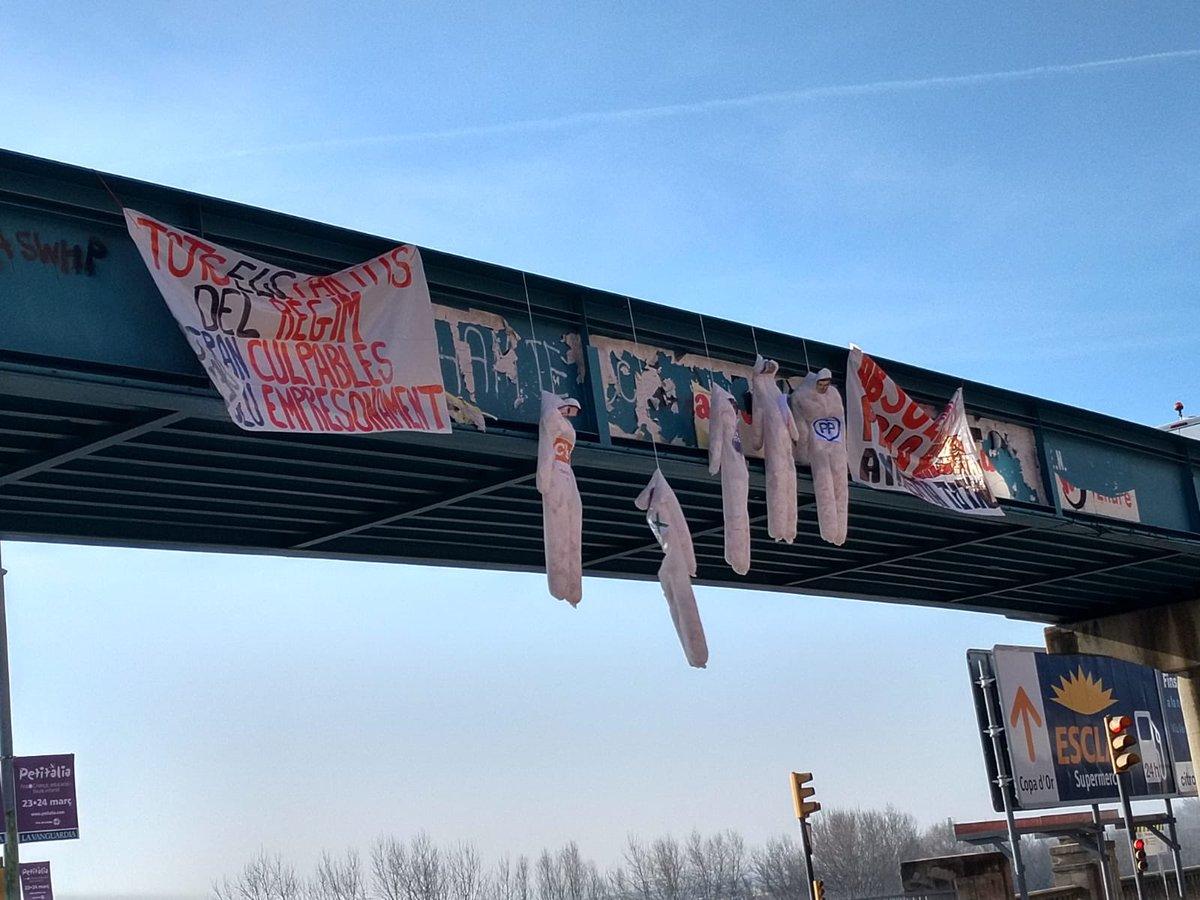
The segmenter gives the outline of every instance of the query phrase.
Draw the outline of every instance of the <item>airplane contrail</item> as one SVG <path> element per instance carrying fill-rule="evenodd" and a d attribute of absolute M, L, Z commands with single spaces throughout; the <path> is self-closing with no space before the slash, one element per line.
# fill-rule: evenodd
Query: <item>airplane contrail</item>
<path fill-rule="evenodd" d="M 551 117 L 524 119 L 492 124 L 471 125 L 454 128 L 285 143 L 232 151 L 209 158 L 233 158 L 299 150 L 353 148 L 416 142 L 502 135 L 527 131 L 556 130 L 574 126 L 641 121 L 776 104 L 797 103 L 819 99 L 878 95 L 978 85 L 1085 72 L 1145 63 L 1199 59 L 1200 49 L 1177 50 L 1067 64 L 1047 65 L 1015 70 L 823 86 L 663 105 L 575 113 Z"/>

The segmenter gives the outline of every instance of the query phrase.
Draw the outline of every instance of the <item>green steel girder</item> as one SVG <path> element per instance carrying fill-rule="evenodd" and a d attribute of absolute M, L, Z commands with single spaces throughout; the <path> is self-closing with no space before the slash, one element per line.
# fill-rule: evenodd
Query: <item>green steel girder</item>
<path fill-rule="evenodd" d="M 0 151 L 0 537 L 535 570 L 542 568 L 539 497 L 531 485 L 536 437 L 531 406 L 496 400 L 487 434 L 459 428 L 451 436 L 391 434 L 358 438 L 248 434 L 234 428 L 128 245 L 119 213 L 96 172 Z M 520 333 L 527 282 L 536 338 L 574 332 L 583 352 L 578 392 L 585 408 L 574 462 L 585 499 L 585 566 L 603 577 L 650 579 L 657 570 L 657 549 L 632 501 L 658 463 L 672 482 L 695 528 L 701 584 L 850 597 L 995 612 L 1049 622 L 1170 603 L 1200 582 L 1200 445 L 1174 434 L 883 359 L 884 368 L 916 398 L 939 403 L 963 385 L 970 412 L 1033 430 L 1040 467 L 1039 502 L 1004 502 L 1006 519 L 990 523 L 939 511 L 911 497 L 852 487 L 851 541 L 839 549 L 818 540 L 810 502 L 795 546 L 761 540 L 764 481 L 760 463 L 751 462 L 751 513 L 756 529 L 754 565 L 746 579 L 734 575 L 720 558 L 720 492 L 698 448 L 626 439 L 610 417 L 597 341 L 630 339 L 631 305 L 641 346 L 748 363 L 756 347 L 794 373 L 808 360 L 844 375 L 844 349 L 710 317 L 625 297 L 424 248 L 423 257 L 435 303 L 509 316 Z M 258 256 L 313 272 L 331 271 L 381 251 L 395 241 L 106 174 L 103 180 L 129 205 Z M 1063 455 L 1087 471 L 1112 471 L 1136 484 L 1142 521 L 1117 521 L 1062 509 L 1052 470 Z M 97 257 L 93 266 L 27 259 L 34 233 L 47 248 L 56 240 Z M 812 497 L 812 483 L 800 470 L 801 500 Z M 670 415 L 691 416 L 683 402 Z"/>

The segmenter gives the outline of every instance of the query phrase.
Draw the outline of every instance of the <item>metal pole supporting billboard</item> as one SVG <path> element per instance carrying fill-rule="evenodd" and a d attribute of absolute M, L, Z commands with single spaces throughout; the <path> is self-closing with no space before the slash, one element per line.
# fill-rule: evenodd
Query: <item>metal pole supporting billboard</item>
<path fill-rule="evenodd" d="M 1018 896 L 1023 900 L 1029 900 L 1020 846 L 1020 839 L 1017 833 L 1013 811 L 1012 778 L 1005 774 L 1007 770 L 1000 740 L 1005 728 L 996 721 L 993 687 L 995 680 L 985 669 L 982 661 L 980 661 L 978 683 L 984 696 L 988 725 L 987 732 L 991 739 L 997 774 L 996 780 L 1002 800 L 1005 815 Z"/>
<path fill-rule="evenodd" d="M 0 789 L 2 789 L 5 827 L 4 878 L 4 888 L 6 900 L 20 900 L 18 837 L 11 704 L 4 581 L 6 573 L 0 558 Z"/>
<path fill-rule="evenodd" d="M 1111 895 L 1109 864 L 1105 829 L 1102 820 L 1099 805 L 1093 803 L 1091 807 L 1093 821 L 1097 827 L 1098 852 L 1105 900 L 1114 900 Z"/>
<path fill-rule="evenodd" d="M 1171 850 L 1178 892 L 1179 900 L 1186 900 L 1185 882 L 1179 842 L 1171 798 L 1164 798 L 1165 808 L 1168 818 L 1168 832 L 1171 842 Z"/>
<path fill-rule="evenodd" d="M 1117 772 L 1116 777 L 1130 851 L 1131 861 L 1138 900 L 1144 900 L 1142 873 L 1139 868 L 1134 852 L 1133 842 L 1136 837 L 1136 827 L 1134 823 L 1134 818 L 1125 779 L 1129 776 L 1124 772 Z"/>

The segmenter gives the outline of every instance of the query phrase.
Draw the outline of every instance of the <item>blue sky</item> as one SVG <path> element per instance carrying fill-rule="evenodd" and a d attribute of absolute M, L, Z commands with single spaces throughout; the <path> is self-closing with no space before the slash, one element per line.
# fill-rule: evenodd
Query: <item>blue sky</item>
<path fill-rule="evenodd" d="M 1200 9 L 1186 4 L 655 4 L 651 10 L 600 4 L 76 4 L 15 0 L 0 31 L 1 146 L 280 210 L 822 340 L 1152 424 L 1168 420 L 1176 398 L 1200 412 L 1195 354 L 1200 170 Z M 656 586 L 590 581 L 579 611 L 552 602 L 534 576 L 8 544 L 17 744 L 20 752 L 78 752 L 84 839 L 47 848 L 63 897 L 129 892 L 199 896 L 222 868 L 266 846 L 297 858 L 424 826 L 437 837 L 474 839 L 488 854 L 575 839 L 600 860 L 612 860 L 625 834 L 735 826 L 755 840 L 790 826 L 783 776 L 790 767 L 813 768 L 827 805 L 897 803 L 928 819 L 988 813 L 964 675 L 965 647 L 1038 642 L 1039 628 L 995 618 L 853 602 L 705 590 L 700 598 L 714 659 L 706 673 L 683 666 Z M 921 723 L 909 747 L 934 762 L 917 775 L 901 771 L 890 729 L 914 722 Z"/>

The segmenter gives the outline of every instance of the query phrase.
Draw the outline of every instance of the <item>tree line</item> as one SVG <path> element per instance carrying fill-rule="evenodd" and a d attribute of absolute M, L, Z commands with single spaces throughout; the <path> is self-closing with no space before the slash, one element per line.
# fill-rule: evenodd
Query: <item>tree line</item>
<path fill-rule="evenodd" d="M 738 832 L 727 830 L 706 836 L 694 831 L 681 840 L 669 835 L 649 840 L 629 836 L 618 864 L 604 869 L 585 857 L 574 840 L 532 856 L 506 856 L 487 864 L 471 843 L 438 844 L 423 832 L 405 839 L 388 836 L 379 838 L 364 856 L 352 848 L 339 855 L 324 852 L 311 872 L 301 872 L 284 857 L 263 852 L 236 873 L 222 878 L 213 885 L 212 900 L 808 900 L 806 876 L 798 839 L 785 834 L 750 848 Z M 881 810 L 839 809 L 824 811 L 812 819 L 813 851 L 817 873 L 831 898 L 870 897 L 899 892 L 901 861 L 966 852 L 973 848 L 955 841 L 949 822 L 922 829 L 913 815 L 889 807 Z M 1050 887 L 1049 841 L 1027 839 L 1022 842 L 1030 889 Z M 1200 818 L 1193 803 L 1179 804 L 1181 843 L 1193 853 L 1200 837 Z"/>

